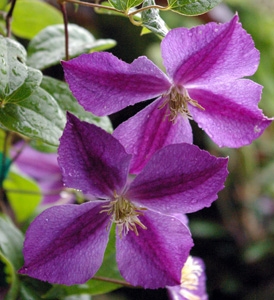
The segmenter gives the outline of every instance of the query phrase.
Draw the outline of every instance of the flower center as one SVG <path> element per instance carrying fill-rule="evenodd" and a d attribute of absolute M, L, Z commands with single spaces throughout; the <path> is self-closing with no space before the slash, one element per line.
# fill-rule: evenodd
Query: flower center
<path fill-rule="evenodd" d="M 168 93 L 162 95 L 163 97 L 167 97 L 163 104 L 158 108 L 161 109 L 167 105 L 166 113 L 165 115 L 165 119 L 168 115 L 168 120 L 172 122 L 175 124 L 178 116 L 179 114 L 183 116 L 185 118 L 192 119 L 192 117 L 188 109 L 188 103 L 203 110 L 206 110 L 195 100 L 191 99 L 185 87 L 180 87 L 173 85 L 175 86 L 172 86 Z"/>
<path fill-rule="evenodd" d="M 107 205 L 102 206 L 103 210 L 99 213 L 106 212 L 108 213 L 108 215 L 112 214 L 110 222 L 107 228 L 108 229 L 110 224 L 113 222 L 118 225 L 118 233 L 121 239 L 122 237 L 122 232 L 125 236 L 129 231 L 129 230 L 134 231 L 137 236 L 139 235 L 136 225 L 137 223 L 141 228 L 146 229 L 148 228 L 140 222 L 138 216 L 145 214 L 139 211 L 148 210 L 145 208 L 137 207 L 131 202 L 122 196 L 117 195 L 116 191 L 114 191 L 114 200 Z"/>
<path fill-rule="evenodd" d="M 198 263 L 198 262 L 194 260 L 191 256 L 189 256 L 182 270 L 181 277 L 181 287 L 184 288 L 180 290 L 181 295 L 185 297 L 186 299 L 191 300 L 201 300 L 200 296 L 195 295 L 188 290 L 197 290 L 198 288 L 199 282 L 199 278 L 201 275 L 203 271 L 201 267 Z"/>

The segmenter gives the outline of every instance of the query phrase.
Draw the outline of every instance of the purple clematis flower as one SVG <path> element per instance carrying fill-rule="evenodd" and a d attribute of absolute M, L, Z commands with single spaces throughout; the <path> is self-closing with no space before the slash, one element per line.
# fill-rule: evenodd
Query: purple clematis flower
<path fill-rule="evenodd" d="M 205 267 L 203 262 L 200 258 L 189 256 L 183 267 L 181 277 L 181 281 L 180 285 L 175 286 L 171 287 L 167 287 L 169 294 L 171 300 L 209 300 L 206 291 L 206 282 Z"/>
<path fill-rule="evenodd" d="M 27 231 L 23 251 L 26 264 L 18 272 L 49 282 L 69 285 L 84 283 L 96 273 L 102 263 L 111 224 L 116 224 L 116 255 L 118 267 L 123 277 L 134 286 L 138 285 L 148 288 L 156 288 L 177 285 L 180 280 L 182 267 L 187 258 L 193 243 L 183 214 L 193 212 L 209 206 L 217 197 L 217 192 L 223 188 L 223 184 L 228 173 L 226 168 L 228 159 L 215 157 L 193 145 L 187 144 L 170 145 L 157 152 L 138 176 L 131 183 L 127 180 L 131 157 L 114 137 L 96 126 L 81 121 L 68 113 L 68 121 L 60 141 L 59 154 L 59 161 L 65 185 L 82 191 L 97 200 L 78 205 L 62 205 L 49 208 L 36 218 Z"/>
<path fill-rule="evenodd" d="M 38 151 L 27 145 L 23 150 L 20 155 L 15 162 L 16 166 L 24 173 L 35 180 L 39 185 L 44 196 L 41 205 L 49 205 L 59 203 L 70 203 L 76 200 L 74 196 L 66 192 L 62 191 L 63 187 L 62 176 L 60 169 L 57 162 L 57 153 L 45 153 Z M 12 156 L 24 145 L 20 142 L 13 146 Z"/>
<path fill-rule="evenodd" d="M 167 71 L 168 77 L 146 57 L 140 57 L 130 64 L 125 63 L 109 53 L 97 52 L 89 54 L 84 54 L 63 64 L 66 79 L 74 96 L 85 109 L 99 116 L 107 115 L 120 110 L 129 105 L 152 98 L 158 97 L 154 102 L 118 127 L 113 134 L 124 146 L 127 152 L 133 155 L 130 168 L 131 173 L 139 173 L 155 151 L 167 145 L 185 142 L 192 143 L 192 131 L 188 119 L 193 118 L 198 124 L 211 138 L 219 147 L 239 147 L 249 144 L 261 135 L 266 127 L 270 124 L 271 120 L 264 116 L 258 106 L 261 96 L 262 86 L 250 80 L 240 78 L 254 74 L 259 64 L 259 51 L 255 49 L 253 40 L 240 25 L 237 14 L 229 23 L 221 24 L 211 23 L 190 29 L 178 28 L 171 30 L 162 41 L 161 45 L 163 61 Z"/>

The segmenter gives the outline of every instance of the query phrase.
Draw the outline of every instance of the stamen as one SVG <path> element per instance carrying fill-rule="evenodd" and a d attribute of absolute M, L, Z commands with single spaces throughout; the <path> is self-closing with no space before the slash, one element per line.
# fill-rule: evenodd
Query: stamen
<path fill-rule="evenodd" d="M 192 119 L 192 117 L 188 109 L 188 103 L 200 109 L 205 110 L 197 101 L 190 98 L 188 93 L 186 89 L 183 87 L 172 86 L 170 90 L 167 94 L 162 95 L 162 96 L 167 98 L 166 99 L 162 105 L 157 108 L 161 109 L 167 105 L 167 109 L 164 118 L 168 117 L 168 120 L 172 122 L 174 124 L 177 122 L 177 118 L 179 114 L 183 116 L 185 118 Z"/>
<path fill-rule="evenodd" d="M 189 300 L 201 300 L 201 297 L 196 295 L 191 292 L 193 289 L 193 291 L 198 289 L 199 281 L 199 279 L 203 271 L 201 266 L 190 256 L 189 256 L 182 270 L 181 279 L 181 287 L 180 294 L 185 298 Z"/>
<path fill-rule="evenodd" d="M 119 237 L 122 238 L 122 232 L 125 236 L 129 231 L 129 230 L 134 231 L 137 237 L 139 234 L 137 228 L 135 224 L 139 225 L 141 228 L 146 230 L 148 228 L 144 224 L 143 225 L 137 216 L 144 215 L 144 213 L 138 211 L 143 211 L 148 209 L 141 207 L 137 207 L 132 203 L 128 200 L 122 196 L 117 195 L 116 191 L 114 191 L 114 200 L 108 204 L 102 206 L 103 210 L 99 212 L 101 213 L 106 212 L 108 215 L 113 214 L 107 227 L 107 231 L 112 222 L 117 223 Z"/>

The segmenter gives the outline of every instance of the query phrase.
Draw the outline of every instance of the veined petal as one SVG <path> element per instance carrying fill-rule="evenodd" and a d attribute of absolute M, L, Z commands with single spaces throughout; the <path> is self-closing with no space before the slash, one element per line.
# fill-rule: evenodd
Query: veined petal
<path fill-rule="evenodd" d="M 62 171 L 64 184 L 68 187 L 77 189 L 81 189 L 84 193 L 103 198 L 108 198 L 113 196 L 114 189 L 119 194 L 125 186 L 128 173 L 131 155 L 127 154 L 121 144 L 110 134 L 100 128 L 88 123 L 81 121 L 68 112 L 68 120 L 63 135 L 60 140 L 60 145 L 58 151 L 59 156 L 58 161 Z"/>
<path fill-rule="evenodd" d="M 90 202 L 79 205 L 63 205 L 51 207 L 40 214 L 31 224 L 27 231 L 23 249 L 25 264 L 18 272 L 48 282 L 68 285 L 84 283 L 94 275 L 102 264 L 104 253 L 108 240 L 109 231 L 106 227 L 111 217 L 106 214 L 100 214 L 102 206 L 105 202 L 99 201 L 94 202 Z"/>
<path fill-rule="evenodd" d="M 205 267 L 203 262 L 201 258 L 195 257 L 189 257 L 192 265 L 189 265 L 189 262 L 185 263 L 185 265 L 182 270 L 182 281 L 181 285 L 170 287 L 168 286 L 167 288 L 169 295 L 170 300 L 207 300 L 208 298 L 206 291 L 206 282 Z"/>
<path fill-rule="evenodd" d="M 57 153 L 46 153 L 40 152 L 27 145 L 20 154 L 16 160 L 15 163 L 20 170 L 32 178 L 33 178 L 39 182 L 47 177 L 51 177 L 57 174 L 60 174 L 60 170 L 57 161 Z M 20 142 L 13 146 L 12 156 L 15 156 L 17 151 L 21 149 L 24 144 Z"/>
<path fill-rule="evenodd" d="M 185 86 L 192 85 L 198 86 L 201 85 L 208 85 L 231 81 L 246 76 L 253 75 L 257 69 L 259 62 L 259 51 L 254 47 L 254 43 L 251 37 L 242 27 L 238 20 L 238 16 L 237 15 L 228 23 L 222 24 L 210 23 L 189 29 L 183 28 L 177 28 L 170 31 L 162 42 L 162 55 L 167 72 L 173 79 L 176 84 L 181 84 Z"/>
<path fill-rule="evenodd" d="M 118 267 L 123 277 L 134 286 L 138 285 L 147 288 L 155 289 L 169 285 L 176 285 L 180 282 L 181 274 L 181 270 L 188 256 L 189 252 L 193 245 L 193 243 L 189 229 L 185 225 L 175 218 L 150 211 L 145 211 L 144 215 L 139 217 L 140 221 L 148 228 L 146 230 L 138 227 L 138 237 L 132 230 L 120 240 L 118 233 L 116 239 L 116 246 L 117 250 L 116 254 Z"/>
<path fill-rule="evenodd" d="M 161 70 L 145 57 L 139 57 L 130 64 L 125 63 L 110 53 L 104 52 L 96 52 L 89 54 L 84 54 L 67 62 L 63 61 L 62 63 L 64 70 L 66 80 L 74 96 L 85 109 L 99 116 L 109 115 L 126 107 L 145 100 L 156 97 L 168 90 L 171 85 L 167 77 Z"/>
<path fill-rule="evenodd" d="M 176 144 L 167 146 L 154 154 L 154 155 L 142 171 L 134 180 L 131 184 L 127 193 L 126 197 L 137 204 L 153 210 L 168 214 L 179 213 L 188 213 L 197 211 L 205 207 L 209 207 L 213 201 L 217 199 L 217 194 L 224 186 L 224 182 L 228 174 L 227 169 L 228 159 L 211 156 L 208 152 L 200 150 L 197 146 L 186 144 Z"/>
<path fill-rule="evenodd" d="M 159 109 L 164 99 L 163 98 L 159 98 L 127 121 L 123 123 L 114 131 L 113 136 L 118 139 L 125 148 L 126 152 L 133 155 L 130 166 L 130 173 L 137 174 L 141 171 L 154 153 L 165 146 L 171 144 L 187 142 L 185 143 L 192 143 L 193 139 L 192 134 L 192 130 L 188 120 L 179 116 L 178 121 L 174 124 L 168 121 L 168 117 L 165 119 L 166 108 Z"/>
<path fill-rule="evenodd" d="M 273 120 L 264 116 L 258 106 L 261 96 L 262 87 L 250 80 L 244 79 L 240 79 L 232 83 L 220 84 L 208 87 L 189 89 L 188 91 L 191 98 L 197 100 L 205 110 L 201 110 L 189 105 L 189 109 L 191 114 L 200 127 L 206 131 L 206 132 L 217 145 L 221 147 L 233 147 L 235 148 L 250 144 L 255 139 L 259 137 L 270 124 Z"/>

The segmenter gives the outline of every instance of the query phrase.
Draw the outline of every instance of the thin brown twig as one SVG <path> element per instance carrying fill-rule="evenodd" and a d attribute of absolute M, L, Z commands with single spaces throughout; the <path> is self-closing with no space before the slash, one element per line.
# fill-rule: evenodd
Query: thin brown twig
<path fill-rule="evenodd" d="M 69 57 L 69 41 L 68 24 L 68 20 L 66 8 L 66 2 L 59 2 L 60 7 L 63 15 L 64 26 L 65 38 L 65 50 L 66 60 L 67 62 L 70 58 Z"/>
<path fill-rule="evenodd" d="M 98 8 L 110 10 L 124 14 L 124 11 L 118 10 L 112 7 L 108 6 L 106 6 L 98 4 L 85 2 L 81 1 L 73 0 L 66 0 L 66 2 L 75 3 L 75 4 L 84 5 L 86 6 Z"/>
<path fill-rule="evenodd" d="M 131 285 L 131 284 L 125 281 L 109 278 L 99 276 L 95 276 L 91 279 L 96 280 L 103 281 L 112 283 L 121 285 L 132 288 L 138 288 Z"/>
<path fill-rule="evenodd" d="M 10 25 L 13 12 L 16 2 L 16 0 L 12 0 L 11 2 L 11 6 L 6 16 L 6 23 L 7 37 L 11 37 L 11 27 Z"/>

